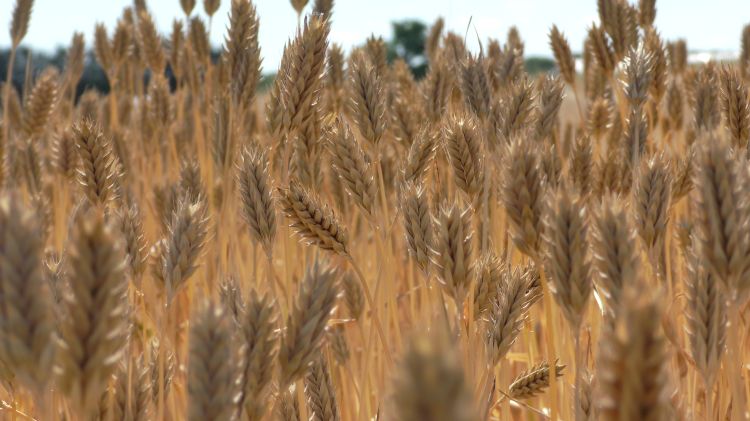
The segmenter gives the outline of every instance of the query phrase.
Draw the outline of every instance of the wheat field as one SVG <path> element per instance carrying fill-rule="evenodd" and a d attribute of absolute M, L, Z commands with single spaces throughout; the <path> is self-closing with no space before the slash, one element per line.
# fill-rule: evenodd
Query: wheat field
<path fill-rule="evenodd" d="M 207 28 L 220 0 L 179 0 L 185 17 L 161 35 L 144 0 L 125 9 L 115 28 L 97 25 L 93 41 L 74 34 L 64 67 L 27 73 L 22 93 L 11 88 L 15 55 L 33 22 L 33 0 L 16 0 L 12 6 L 10 64 L 2 95 L 0 198 L 0 417 L 9 420 L 392 420 L 415 421 L 524 420 L 748 420 L 748 292 L 750 288 L 750 25 L 737 29 L 742 48 L 738 62 L 689 64 L 685 40 L 664 40 L 654 25 L 656 1 L 597 0 L 599 21 L 588 28 L 585 45 L 570 47 L 562 28 L 551 27 L 548 40 L 557 65 L 554 73 L 531 76 L 524 70 L 524 41 L 514 28 L 504 41 L 489 39 L 478 54 L 468 50 L 463 35 L 445 31 L 442 19 L 431 25 L 424 47 L 430 64 L 425 77 L 416 81 L 403 59 L 388 63 L 385 40 L 373 36 L 347 54 L 327 37 L 337 18 L 333 0 L 291 0 L 300 20 L 278 69 L 263 69 L 258 30 L 261 20 L 251 0 L 233 0 L 220 57 L 212 60 Z M 89 47 L 112 87 L 107 95 L 91 90 L 75 96 Z M 278 72 L 268 91 L 258 90 L 262 72 Z M 582 51 L 582 70 L 577 72 L 573 50 Z"/>

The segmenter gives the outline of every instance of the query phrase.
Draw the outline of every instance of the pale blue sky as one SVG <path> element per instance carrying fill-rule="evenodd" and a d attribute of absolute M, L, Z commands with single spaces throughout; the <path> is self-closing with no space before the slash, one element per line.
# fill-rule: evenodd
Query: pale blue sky
<path fill-rule="evenodd" d="M 473 17 L 468 43 L 473 50 L 477 45 L 475 32 L 478 32 L 484 43 L 489 36 L 503 39 L 511 24 L 518 27 L 525 42 L 527 55 L 550 55 L 547 39 L 548 29 L 556 23 L 569 39 L 574 51 L 579 51 L 586 33 L 587 26 L 597 19 L 596 0 L 571 1 L 557 0 L 336 0 L 331 40 L 348 47 L 361 42 L 372 33 L 386 37 L 390 35 L 390 23 L 395 20 L 414 18 L 431 23 L 440 15 L 445 18 L 448 29 L 465 33 L 468 22 Z M 665 39 L 686 38 L 690 49 L 738 50 L 742 26 L 750 21 L 750 0 L 658 0 L 656 24 Z M 111 30 L 123 8 L 131 4 L 131 0 L 36 0 L 29 31 L 23 44 L 40 49 L 51 50 L 60 45 L 67 45 L 74 30 L 84 31 L 88 47 L 92 41 L 95 22 L 104 22 Z M 269 70 L 278 66 L 284 44 L 296 29 L 296 15 L 288 0 L 255 0 L 260 18 L 260 39 L 265 68 Z M 148 0 L 148 6 L 155 16 L 160 30 L 165 33 L 170 30 L 173 19 L 184 17 L 177 0 Z M 230 0 L 221 0 L 221 8 L 214 17 L 211 38 L 214 45 L 221 45 L 226 29 Z M 0 0 L 0 27 L 10 22 L 13 0 Z M 0 32 L 0 46 L 5 47 L 9 44 L 8 30 L 3 28 Z M 201 0 L 197 0 L 196 12 L 204 16 Z"/>

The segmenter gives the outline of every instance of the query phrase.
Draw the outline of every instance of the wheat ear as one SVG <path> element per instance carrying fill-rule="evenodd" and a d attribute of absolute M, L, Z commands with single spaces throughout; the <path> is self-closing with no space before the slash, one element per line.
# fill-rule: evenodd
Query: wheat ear
<path fill-rule="evenodd" d="M 284 105 L 281 111 L 283 124 L 287 130 L 305 128 L 309 120 L 315 111 L 315 102 L 318 97 L 322 79 L 321 75 L 325 62 L 325 55 L 327 48 L 327 39 L 330 28 L 329 23 L 320 16 L 312 16 L 305 21 L 303 26 L 285 52 L 289 59 L 281 65 L 280 103 Z"/>
<path fill-rule="evenodd" d="M 731 136 L 734 147 L 738 149 L 746 149 L 750 135 L 750 97 L 746 85 L 739 75 L 737 71 L 725 66 L 720 73 L 721 91 L 721 107 L 724 117 L 725 124 Z"/>
<path fill-rule="evenodd" d="M 239 321 L 244 343 L 242 350 L 244 357 L 244 368 L 240 404 L 242 409 L 249 420 L 261 420 L 266 410 L 266 401 L 268 390 L 273 374 L 273 362 L 276 355 L 276 317 L 274 309 L 274 303 L 269 296 L 256 293 L 252 291 Z"/>
<path fill-rule="evenodd" d="M 203 251 L 206 241 L 208 229 L 208 219 L 206 213 L 206 204 L 201 201 L 194 203 L 181 199 L 172 217 L 169 227 L 169 235 L 161 262 L 162 277 L 169 301 L 175 296 L 199 267 L 198 260 Z"/>
<path fill-rule="evenodd" d="M 545 218 L 544 250 L 545 254 L 545 269 L 554 287 L 552 291 L 575 335 L 584 316 L 586 306 L 592 287 L 588 257 L 587 226 L 586 208 L 582 204 L 579 199 L 572 197 L 565 187 L 561 187 L 556 194 Z"/>
<path fill-rule="evenodd" d="M 226 69 L 229 73 L 229 80 L 228 90 L 235 105 L 239 111 L 248 110 L 254 98 L 257 85 L 260 79 L 261 67 L 260 47 L 258 38 L 259 22 L 255 6 L 248 0 L 234 0 L 231 5 L 228 32 L 224 48 L 224 57 Z"/>
<path fill-rule="evenodd" d="M 272 249 L 276 233 L 276 220 L 275 199 L 272 194 L 272 183 L 269 172 L 267 155 L 257 147 L 247 147 L 243 153 L 238 173 L 238 183 L 240 190 L 240 197 L 242 204 L 242 215 L 250 230 L 253 240 L 259 243 L 268 255 L 272 255 Z"/>
<path fill-rule="evenodd" d="M 481 118 L 488 114 L 491 106 L 492 96 L 492 92 L 487 75 L 485 61 L 484 57 L 481 54 L 477 57 L 470 55 L 461 63 L 461 74 L 460 87 L 464 97 L 466 104 L 476 117 Z"/>
<path fill-rule="evenodd" d="M 482 140 L 477 122 L 471 117 L 452 116 L 444 126 L 443 133 L 447 153 L 452 166 L 456 185 L 470 197 L 472 202 L 478 202 L 485 175 L 484 167 L 484 157 L 482 147 Z"/>
<path fill-rule="evenodd" d="M 377 199 L 377 190 L 375 178 L 375 170 L 369 162 L 369 157 L 354 137 L 348 125 L 343 119 L 339 118 L 329 132 L 329 148 L 334 171 L 345 187 L 347 191 L 368 217 L 372 217 L 374 213 L 375 203 Z"/>
<path fill-rule="evenodd" d="M 24 135 L 28 138 L 36 138 L 43 134 L 55 108 L 58 95 L 58 83 L 59 75 L 57 71 L 48 69 L 42 75 L 36 82 L 24 106 L 24 112 L 22 124 L 22 130 Z"/>
<path fill-rule="evenodd" d="M 119 188 L 117 185 L 119 176 L 111 151 L 111 147 L 100 129 L 93 121 L 87 120 L 78 123 L 74 128 L 80 165 L 78 169 L 78 180 L 90 202 L 99 205 L 107 205 L 117 199 L 117 192 Z"/>
<path fill-rule="evenodd" d="M 205 303 L 190 325 L 187 390 L 188 394 L 188 420 L 234 420 L 238 396 L 236 368 L 233 363 L 237 354 L 236 344 L 233 339 L 230 321 L 219 306 L 213 303 Z"/>
<path fill-rule="evenodd" d="M 554 24 L 549 35 L 549 43 L 561 74 L 566 83 L 572 86 L 575 86 L 575 62 L 568 41 L 562 32 Z"/>
<path fill-rule="evenodd" d="M 436 225 L 436 237 L 433 252 L 433 262 L 437 270 L 438 276 L 450 295 L 454 298 L 459 314 L 462 313 L 464 299 L 469 290 L 469 286 L 472 279 L 473 262 L 472 249 L 472 242 L 473 232 L 471 228 L 471 212 L 469 208 L 455 202 L 449 205 L 442 204 Z"/>
<path fill-rule="evenodd" d="M 404 164 L 403 173 L 403 177 L 406 182 L 420 183 L 423 181 L 429 166 L 433 161 L 438 143 L 437 142 L 437 136 L 430 130 L 425 128 L 420 130 L 412 144 L 410 146 Z"/>
<path fill-rule="evenodd" d="M 527 279 L 519 269 L 505 272 L 505 280 L 504 285 L 499 292 L 497 300 L 493 304 L 489 318 L 489 328 L 487 334 L 488 353 L 493 362 L 496 366 L 509 351 L 523 327 L 524 322 L 527 316 L 527 311 L 531 303 L 531 297 L 528 293 L 530 285 Z"/>
<path fill-rule="evenodd" d="M 542 393 L 550 385 L 550 367 L 547 362 L 543 362 L 538 365 L 531 368 L 515 379 L 511 384 L 509 388 L 509 396 L 514 399 L 529 399 Z M 555 362 L 556 377 L 558 378 L 562 376 L 565 366 Z"/>
<path fill-rule="evenodd" d="M 375 66 L 361 53 L 355 53 L 351 58 L 349 70 L 350 74 L 349 90 L 350 94 L 350 113 L 355 118 L 360 132 L 364 139 L 374 145 L 378 144 L 386 129 L 386 98 L 381 78 Z"/>
<path fill-rule="evenodd" d="M 132 279 L 137 282 L 143 273 L 146 265 L 147 253 L 140 209 L 136 202 L 132 202 L 128 207 L 120 210 L 117 214 L 117 221 L 121 232 L 124 238 L 125 250 Z"/>
<path fill-rule="evenodd" d="M 57 359 L 60 389 L 69 397 L 80 414 L 89 414 L 94 408 L 116 368 L 127 342 L 128 321 L 126 316 L 127 304 L 126 294 L 127 282 L 125 271 L 126 258 L 121 242 L 111 226 L 105 223 L 102 212 L 92 209 L 77 217 L 72 242 L 72 249 L 68 258 L 70 278 L 76 281 L 70 283 L 72 293 L 65 298 L 68 317 L 62 321 L 62 340 Z"/>
<path fill-rule="evenodd" d="M 461 421 L 475 419 L 469 386 L 457 352 L 456 345 L 448 338 L 448 334 L 438 331 L 429 336 L 423 334 L 415 337 L 403 358 L 400 370 L 394 383 L 393 395 L 393 417 L 402 421 L 435 420 L 448 421 L 446 420 Z"/>
<path fill-rule="evenodd" d="M 538 154 L 527 141 L 518 140 L 512 143 L 508 149 L 506 157 L 507 170 L 503 178 L 501 198 L 505 208 L 511 228 L 511 233 L 513 241 L 520 251 L 534 258 L 538 258 L 543 229 L 544 191 L 543 180 L 540 171 Z"/>
<path fill-rule="evenodd" d="M 620 202 L 615 199 L 605 201 L 598 213 L 594 215 L 593 221 L 592 252 L 594 270 L 596 274 L 596 282 L 597 292 L 605 298 L 606 307 L 611 310 L 617 307 L 621 299 L 623 289 L 626 284 L 633 282 L 637 274 L 639 266 L 639 260 L 635 244 L 635 232 L 631 227 L 628 217 Z"/>
<path fill-rule="evenodd" d="M 276 401 L 276 414 L 279 421 L 301 421 L 299 403 L 294 392 L 285 388 L 279 392 Z"/>
<path fill-rule="evenodd" d="M 478 259 L 474 270 L 475 278 L 474 295 L 473 299 L 474 317 L 478 319 L 491 310 L 493 305 L 498 299 L 504 285 L 506 268 L 503 263 L 493 252 L 489 251 L 483 255 Z"/>
<path fill-rule="evenodd" d="M 49 380 L 55 353 L 55 320 L 51 292 L 42 272 L 42 238 L 34 212 L 22 205 L 20 196 L 6 193 L 0 197 L 0 292 L 0 312 L 2 319 L 2 343 L 0 350 L 3 360 L 12 366 L 18 381 L 36 393 L 42 393 Z"/>
<path fill-rule="evenodd" d="M 335 306 L 338 293 L 337 273 L 332 269 L 316 261 L 308 269 L 302 282 L 296 302 L 286 324 L 286 333 L 282 341 L 278 356 L 281 370 L 280 384 L 288 385 L 305 374 L 316 355 L 324 336 L 328 321 Z"/>
<path fill-rule="evenodd" d="M 311 421 L 340 421 L 340 415 L 336 395 L 328 365 L 324 357 L 320 356 L 313 362 L 305 379 L 305 393 L 307 397 L 308 407 L 311 413 L 310 418 Z"/>
<path fill-rule="evenodd" d="M 346 232 L 331 209 L 327 206 L 322 204 L 320 200 L 304 187 L 297 180 L 292 180 L 288 188 L 280 191 L 280 204 L 284 213 L 290 221 L 292 228 L 302 240 L 311 245 L 316 245 L 322 249 L 338 254 L 344 255 L 348 254 L 347 244 L 348 237 Z"/>
<path fill-rule="evenodd" d="M 694 246 L 688 250 L 688 275 L 685 280 L 687 296 L 686 317 L 688 335 L 692 357 L 701 374 L 708 393 L 706 399 L 711 399 L 711 393 L 718 371 L 725 345 L 727 318 L 725 305 L 726 299 L 718 281 L 705 267 L 696 251 Z"/>
<path fill-rule="evenodd" d="M 601 420 L 617 420 L 638 418 L 651 419 L 662 419 L 667 416 L 668 403 L 666 394 L 667 378 L 667 355 L 666 342 L 659 328 L 661 317 L 657 302 L 652 298 L 647 298 L 642 291 L 645 285 L 636 280 L 625 288 L 622 300 L 615 311 L 616 317 L 605 327 L 601 338 L 599 358 L 597 365 L 597 374 L 599 394 L 596 400 Z"/>
<path fill-rule="evenodd" d="M 636 229 L 646 248 L 652 256 L 653 262 L 660 271 L 664 269 L 661 258 L 668 221 L 671 199 L 671 175 L 664 161 L 658 158 L 652 158 L 641 167 L 637 178 L 633 197 L 634 217 Z"/>

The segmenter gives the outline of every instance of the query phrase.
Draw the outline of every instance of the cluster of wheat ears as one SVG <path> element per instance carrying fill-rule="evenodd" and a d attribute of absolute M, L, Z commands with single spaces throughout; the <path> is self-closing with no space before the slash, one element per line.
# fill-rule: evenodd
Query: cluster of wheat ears
<path fill-rule="evenodd" d="M 582 52 L 583 72 L 577 75 L 570 45 L 557 26 L 548 33 L 558 72 L 533 78 L 524 71 L 524 44 L 515 28 L 503 43 L 491 38 L 477 55 L 467 51 L 464 35 L 445 33 L 442 19 L 430 28 L 425 47 L 430 66 L 424 79 L 415 80 L 403 59 L 388 63 L 385 41 L 373 36 L 347 56 L 327 38 L 336 18 L 331 1 L 291 1 L 299 16 L 298 30 L 286 45 L 277 76 L 267 93 L 257 94 L 262 62 L 258 37 L 259 19 L 251 0 L 233 0 L 221 56 L 212 60 L 208 34 L 219 0 L 204 0 L 209 25 L 194 11 L 196 0 L 180 0 L 186 18 L 175 21 L 168 39 L 161 36 L 143 0 L 125 9 L 112 34 L 98 24 L 92 49 L 112 88 L 106 96 L 91 90 L 75 98 L 85 59 L 84 36 L 74 34 L 64 69 L 27 70 L 22 94 L 11 88 L 11 70 L 4 88 L 0 154 L 0 416 L 16 420 L 449 420 L 746 420 L 748 411 L 748 291 L 750 287 L 750 96 L 750 25 L 743 30 L 740 62 L 688 65 L 685 41 L 664 42 L 654 27 L 655 1 L 598 0 L 599 23 L 591 24 Z M 33 0 L 17 0 L 12 11 L 10 69 L 29 26 Z"/>

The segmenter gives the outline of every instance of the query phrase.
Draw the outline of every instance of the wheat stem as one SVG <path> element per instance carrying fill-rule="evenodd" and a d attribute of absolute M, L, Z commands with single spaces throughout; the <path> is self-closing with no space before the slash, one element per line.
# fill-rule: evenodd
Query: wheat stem
<path fill-rule="evenodd" d="M 533 258 L 534 264 L 538 269 L 540 274 L 540 281 L 543 291 L 543 301 L 545 320 L 545 336 L 548 360 L 552 361 L 556 354 L 556 349 L 554 339 L 555 326 L 552 311 L 553 305 L 544 267 L 541 263 L 538 258 Z M 558 406 L 557 374 L 553 363 L 553 369 L 550 370 L 550 409 L 551 419 L 556 420 L 558 412 L 557 404 Z"/>
<path fill-rule="evenodd" d="M 727 350 L 725 362 L 725 369 L 729 375 L 732 395 L 732 420 L 746 420 L 746 396 L 745 383 L 743 378 L 744 364 L 741 351 L 742 349 L 741 337 L 742 333 L 741 324 L 741 306 L 737 298 L 732 298 L 729 308 L 729 323 L 727 345 Z"/>
<path fill-rule="evenodd" d="M 348 262 L 354 270 L 363 288 L 368 305 L 370 307 L 372 319 L 376 329 L 389 364 L 393 365 L 393 359 L 390 348 L 378 315 L 370 289 L 361 270 L 351 256 L 347 255 Z"/>
<path fill-rule="evenodd" d="M 3 125 L 2 129 L 3 131 L 1 141 L 7 143 L 9 138 L 9 107 L 10 96 L 12 92 L 12 84 L 13 71 L 15 63 L 17 48 L 16 44 L 12 44 L 6 73 L 5 92 L 3 92 Z M 0 171 L 0 185 L 4 184 L 3 175 L 3 171 Z M 0 145 L 0 152 L 5 152 L 6 148 L 6 145 Z M 0 154 L 0 162 L 4 162 L 5 158 L 4 154 Z"/>

